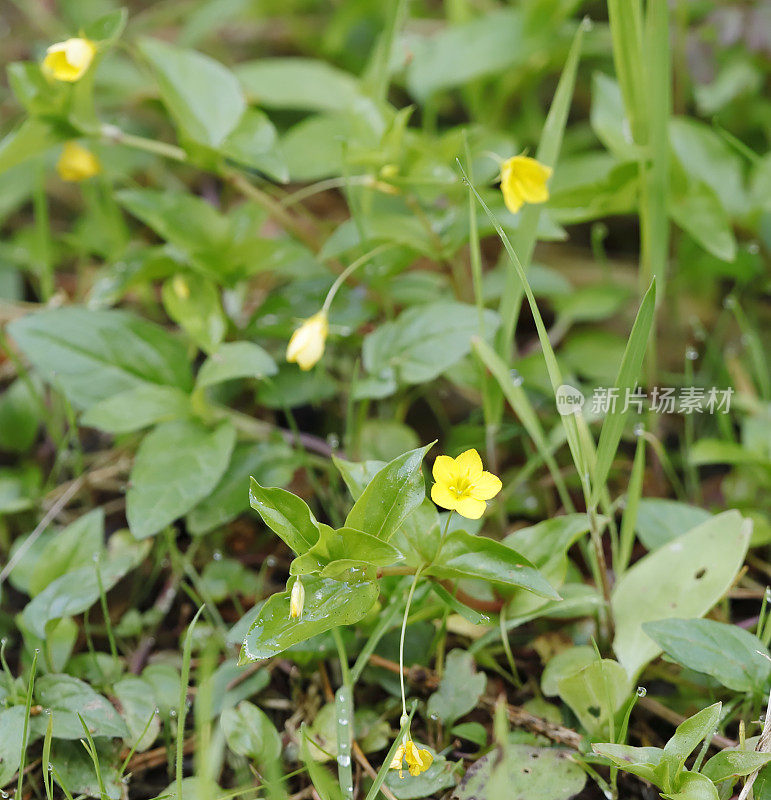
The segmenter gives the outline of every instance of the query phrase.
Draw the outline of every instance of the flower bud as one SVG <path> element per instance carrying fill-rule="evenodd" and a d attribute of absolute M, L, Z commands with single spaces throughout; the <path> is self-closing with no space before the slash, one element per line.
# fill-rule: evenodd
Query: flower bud
<path fill-rule="evenodd" d="M 72 38 L 65 41 L 54 44 L 49 47 L 42 64 L 42 70 L 48 76 L 56 80 L 68 82 L 76 82 L 84 75 L 89 68 L 96 52 L 96 47 L 92 41 L 84 38 Z"/>
<path fill-rule="evenodd" d="M 305 595 L 305 590 L 300 578 L 297 578 L 292 588 L 290 598 L 290 618 L 300 618 L 302 614 L 303 610 Z"/>
<path fill-rule="evenodd" d="M 303 323 L 291 336 L 287 349 L 286 356 L 287 362 L 296 362 L 302 370 L 306 371 L 312 368 L 321 358 L 324 352 L 326 338 L 328 333 L 328 320 L 326 311 L 322 309 L 318 313 L 307 319 Z"/>
<path fill-rule="evenodd" d="M 91 151 L 74 142 L 66 142 L 56 166 L 57 171 L 62 180 L 73 182 L 85 180 L 97 174 L 102 170 L 98 159 Z"/>

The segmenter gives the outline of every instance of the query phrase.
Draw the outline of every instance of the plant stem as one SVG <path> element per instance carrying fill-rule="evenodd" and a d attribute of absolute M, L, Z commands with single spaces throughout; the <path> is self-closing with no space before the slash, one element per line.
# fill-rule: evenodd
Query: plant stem
<path fill-rule="evenodd" d="M 408 596 L 401 628 L 399 654 L 400 680 L 400 684 L 402 703 L 402 710 L 403 718 L 407 716 L 405 687 L 404 676 L 404 644 L 409 610 L 422 567 L 416 571 Z"/>

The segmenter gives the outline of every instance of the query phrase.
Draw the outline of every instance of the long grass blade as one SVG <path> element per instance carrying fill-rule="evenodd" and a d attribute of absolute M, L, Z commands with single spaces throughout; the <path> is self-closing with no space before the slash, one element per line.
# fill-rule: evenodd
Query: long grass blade
<path fill-rule="evenodd" d="M 614 387 L 618 389 L 618 401 L 611 405 L 603 424 L 598 444 L 590 506 L 595 506 L 606 481 L 631 407 L 626 401 L 628 395 L 634 388 L 641 370 L 655 313 L 656 284 L 654 280 L 643 298 L 624 353 Z"/>

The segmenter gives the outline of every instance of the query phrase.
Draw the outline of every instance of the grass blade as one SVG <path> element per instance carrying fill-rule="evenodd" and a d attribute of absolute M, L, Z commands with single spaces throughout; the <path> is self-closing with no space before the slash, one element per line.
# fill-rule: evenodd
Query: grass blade
<path fill-rule="evenodd" d="M 651 284 L 642 301 L 626 347 L 615 383 L 619 396 L 619 400 L 634 388 L 641 370 L 655 313 L 656 285 L 654 280 Z M 598 443 L 592 493 L 589 506 L 595 506 L 606 481 L 628 416 L 630 412 L 630 408 L 625 401 L 622 407 L 620 402 L 610 408 L 604 421 Z"/>
<path fill-rule="evenodd" d="M 590 27 L 586 18 L 579 26 L 572 43 L 550 107 L 536 154 L 537 160 L 553 168 L 558 159 L 573 94 L 584 32 Z M 499 309 L 502 325 L 498 340 L 499 344 L 498 351 L 507 363 L 510 361 L 514 334 L 522 299 L 522 289 L 515 273 L 510 271 L 507 275 Z M 529 265 L 536 241 L 538 224 L 541 212 L 541 205 L 525 205 L 520 212 L 520 223 L 514 235 L 514 247 L 526 269 Z"/>

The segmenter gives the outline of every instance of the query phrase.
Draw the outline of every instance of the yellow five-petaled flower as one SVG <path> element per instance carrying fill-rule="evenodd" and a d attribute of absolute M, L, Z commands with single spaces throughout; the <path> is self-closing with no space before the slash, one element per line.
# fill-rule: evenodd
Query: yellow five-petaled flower
<path fill-rule="evenodd" d="M 328 319 L 326 310 L 323 309 L 304 321 L 300 327 L 294 331 L 288 344 L 286 358 L 288 362 L 296 362 L 303 371 L 310 370 L 323 356 L 328 329 Z"/>
<path fill-rule="evenodd" d="M 399 770 L 399 776 L 403 779 L 403 761 L 406 761 L 410 775 L 415 776 L 429 769 L 433 761 L 433 755 L 426 749 L 422 749 L 417 747 L 408 735 L 402 744 L 399 745 L 390 765 L 391 769 Z"/>
<path fill-rule="evenodd" d="M 519 155 L 510 158 L 503 162 L 501 170 L 501 188 L 506 206 L 512 214 L 516 214 L 525 203 L 545 203 L 549 198 L 548 188 L 546 184 L 552 173 L 551 168 L 530 157 Z"/>
<path fill-rule="evenodd" d="M 54 44 L 48 48 L 42 64 L 43 73 L 56 80 L 68 82 L 76 82 L 86 73 L 90 66 L 96 53 L 96 46 L 91 40 L 84 38 L 71 38 L 65 41 Z"/>
<path fill-rule="evenodd" d="M 475 449 L 469 449 L 454 459 L 446 455 L 437 456 L 433 466 L 433 475 L 435 482 L 431 490 L 431 498 L 438 505 L 446 509 L 457 511 L 461 516 L 471 519 L 480 519 L 486 508 L 486 501 L 491 499 L 501 491 L 502 484 L 499 478 L 491 473 L 483 470 L 481 458 Z"/>
<path fill-rule="evenodd" d="M 76 182 L 85 180 L 97 174 L 102 170 L 98 159 L 91 151 L 75 142 L 66 142 L 56 166 L 59 176 L 65 181 Z"/>

